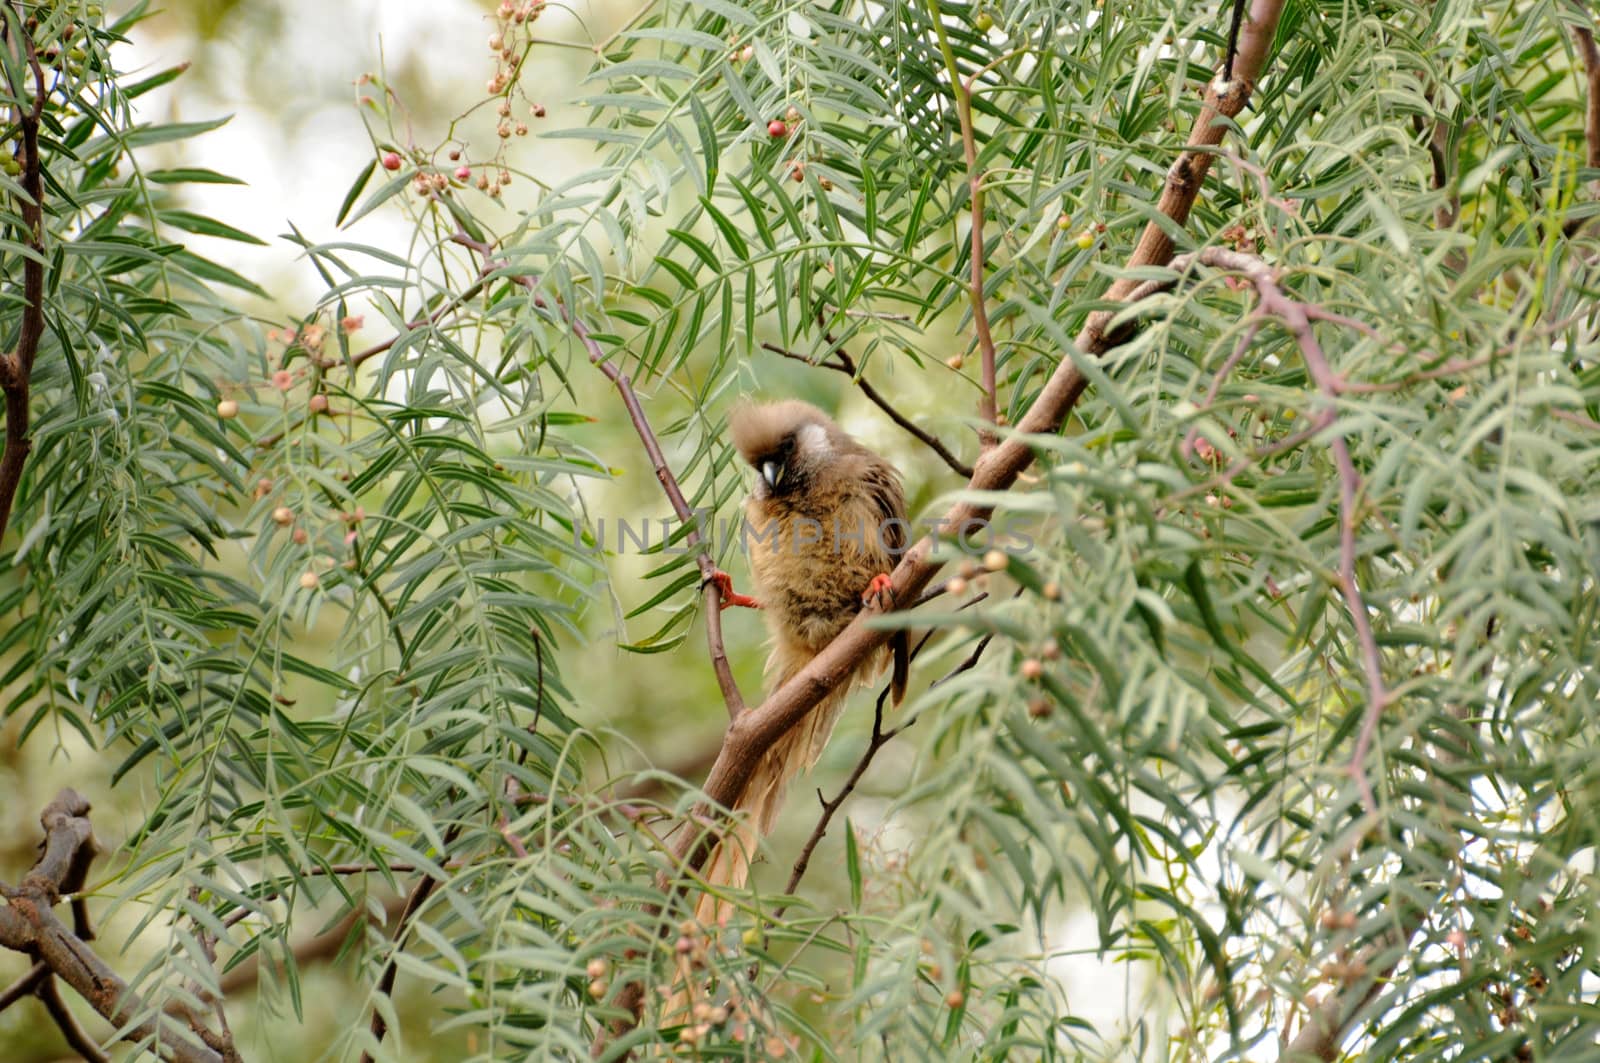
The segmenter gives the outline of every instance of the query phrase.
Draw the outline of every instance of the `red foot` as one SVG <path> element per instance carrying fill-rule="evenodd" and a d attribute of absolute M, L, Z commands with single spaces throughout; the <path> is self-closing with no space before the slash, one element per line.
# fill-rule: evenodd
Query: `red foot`
<path fill-rule="evenodd" d="M 708 581 L 714 583 L 719 589 L 722 609 L 734 606 L 758 609 L 763 608 L 756 598 L 736 592 L 733 588 L 731 577 L 721 570 L 716 570 Z"/>
<path fill-rule="evenodd" d="M 862 597 L 863 605 L 873 606 L 886 611 L 893 608 L 894 598 L 892 587 L 892 578 L 887 573 L 879 573 L 873 577 Z"/>

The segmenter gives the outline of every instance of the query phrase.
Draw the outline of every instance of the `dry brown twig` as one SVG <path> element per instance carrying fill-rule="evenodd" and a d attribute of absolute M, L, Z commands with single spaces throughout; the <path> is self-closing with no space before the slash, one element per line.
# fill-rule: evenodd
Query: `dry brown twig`
<path fill-rule="evenodd" d="M 833 817 L 855 789 L 880 750 L 917 721 L 915 716 L 894 727 L 884 730 L 883 715 L 891 688 L 886 686 L 876 697 L 873 724 L 868 743 L 839 791 L 832 799 L 824 798 L 820 790 L 817 795 L 822 806 L 819 817 L 796 859 L 784 891 L 788 895 L 794 895 L 809 866 L 810 859 L 815 849 L 825 835 Z M 947 674 L 931 685 L 936 686 L 976 666 L 994 637 L 992 633 L 980 639 L 966 658 Z M 781 920 L 787 908 L 783 906 L 775 910 L 772 916 L 773 921 Z M 930 633 L 919 642 L 912 656 L 926 644 Z M 961 607 L 976 604 L 977 597 Z"/>

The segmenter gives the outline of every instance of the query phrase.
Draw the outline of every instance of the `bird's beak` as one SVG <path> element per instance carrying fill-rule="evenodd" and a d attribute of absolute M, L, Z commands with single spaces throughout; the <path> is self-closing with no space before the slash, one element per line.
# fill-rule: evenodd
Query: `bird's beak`
<path fill-rule="evenodd" d="M 784 466 L 778 462 L 767 461 L 762 463 L 761 472 L 762 476 L 771 488 L 776 488 L 782 479 L 784 472 Z"/>

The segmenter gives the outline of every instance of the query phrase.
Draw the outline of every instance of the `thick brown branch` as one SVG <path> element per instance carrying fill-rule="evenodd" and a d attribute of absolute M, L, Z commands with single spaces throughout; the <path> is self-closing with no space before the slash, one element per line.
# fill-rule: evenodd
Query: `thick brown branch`
<path fill-rule="evenodd" d="M 736 807 L 762 754 L 888 638 L 889 630 L 872 628 L 859 616 L 801 671 L 752 710 L 734 719 L 704 787 L 708 797 L 720 807 Z M 980 456 L 967 488 L 973 492 L 1005 491 L 1034 459 L 1028 436 L 1054 434 L 1088 383 L 1071 358 L 1062 359 L 1011 436 Z M 1264 65 L 1283 0 L 1255 0 L 1251 21 L 1241 35 L 1237 81 L 1227 86 L 1212 85 L 1189 143 L 1214 147 L 1224 132 L 1217 116 L 1233 117 L 1240 113 Z M 892 574 L 894 599 L 911 602 L 943 564 L 932 559 L 934 540 L 926 536 L 910 548 Z M 1180 195 L 1171 180 L 1160 204 L 1169 217 L 1180 224 L 1187 216 L 1211 156 L 1190 150 L 1173 170 L 1189 175 L 1189 184 Z M 1130 266 L 1162 265 L 1171 259 L 1171 242 L 1159 225 L 1151 223 L 1140 241 Z M 1114 314 L 1108 310 L 1093 315 L 1076 342 L 1081 353 L 1097 357 L 1111 347 L 1104 328 Z M 713 848 L 714 838 L 704 832 L 686 831 L 679 852 L 690 870 L 698 870 Z M 954 505 L 944 517 L 943 527 L 957 528 L 988 516 L 990 507 L 966 501 Z M 1139 285 L 1125 278 L 1114 283 L 1108 298 L 1119 301 Z"/>
<path fill-rule="evenodd" d="M 940 439 L 923 429 L 903 414 L 859 373 L 854 359 L 828 334 L 824 335 L 837 361 L 826 358 L 815 362 L 803 355 L 769 342 L 762 342 L 762 348 L 785 357 L 841 372 L 849 376 L 866 397 L 900 427 L 923 443 L 957 474 L 970 479 L 973 473 L 972 467 L 961 461 Z"/>
<path fill-rule="evenodd" d="M 1586 123 L 1587 167 L 1600 169 L 1600 47 L 1596 43 L 1593 31 L 1590 27 L 1574 27 L 1573 35 L 1583 61 L 1586 81 Z"/>
<path fill-rule="evenodd" d="M 767 697 L 762 704 L 734 717 L 703 790 L 716 807 L 736 808 L 763 754 L 886 641 L 891 631 L 871 627 L 859 616 L 797 674 Z M 1056 433 L 1088 383 L 1071 357 L 1063 357 L 1009 437 L 981 453 L 968 484 L 970 493 L 1007 491 L 1035 457 L 1028 437 Z M 1208 148 L 1220 142 L 1225 129 L 1216 118 L 1239 115 L 1264 67 L 1284 0 L 1254 0 L 1249 24 L 1241 36 L 1234 83 L 1211 86 L 1189 144 Z M 914 602 L 943 564 L 933 559 L 934 538 L 925 536 L 908 550 L 891 575 L 894 600 Z M 1208 153 L 1187 150 L 1173 170 L 1187 175 L 1190 183 L 1178 190 L 1170 180 L 1159 207 L 1180 225 L 1187 217 L 1211 158 Z M 707 808 L 692 811 L 675 853 L 686 872 L 698 872 L 716 846 L 717 832 L 699 825 L 708 822 Z M 1153 222 L 1142 237 L 1129 266 L 1164 265 L 1171 259 L 1171 241 Z M 1115 311 L 1093 314 L 1075 344 L 1087 356 L 1103 355 L 1113 343 L 1105 330 Z M 941 526 L 958 528 L 989 515 L 991 507 L 964 500 L 947 511 Z M 643 985 L 635 982 L 617 1001 L 637 1016 L 643 1005 Z M 1107 299 L 1122 303 L 1140 282 L 1125 278 L 1114 283 Z M 936 32 L 943 33 L 937 6 L 932 9 Z M 688 876 L 680 879 L 680 889 L 687 888 Z"/>
<path fill-rule="evenodd" d="M 1233 80 L 1215 79 L 1207 88 L 1201 112 L 1192 129 L 1186 147 L 1170 169 L 1156 208 L 1176 226 L 1185 225 L 1218 146 L 1223 140 L 1229 123 L 1242 112 L 1263 69 L 1285 0 L 1252 0 L 1248 20 L 1240 31 Z M 1147 224 L 1128 264 L 1130 268 L 1166 265 L 1173 256 L 1173 243 L 1167 227 L 1152 221 Z M 1102 353 L 1109 340 L 1105 332 L 1116 311 L 1110 309 L 1092 313 L 1079 338 L 1079 347 L 1088 352 Z M 1112 302 L 1124 302 L 1142 282 L 1126 276 L 1114 282 L 1105 297 Z"/>
<path fill-rule="evenodd" d="M 43 194 L 38 134 L 47 92 L 31 34 L 23 32 L 21 44 L 35 80 L 34 96 L 29 110 L 19 110 L 18 123 L 21 133 L 21 186 L 25 195 L 18 200 L 19 213 L 26 231 L 21 239 L 35 254 L 24 259 L 24 300 L 19 337 L 15 351 L 0 355 L 0 387 L 4 393 L 6 428 L 3 449 L 0 453 L 0 539 L 4 535 L 31 447 L 30 424 L 30 389 L 32 369 L 44 328 L 44 292 L 45 288 Z M 24 94 L 20 85 L 11 85 L 12 97 L 20 99 Z"/>
<path fill-rule="evenodd" d="M 37 984 L 48 995 L 56 977 L 74 989 L 101 1015 L 120 1031 L 121 1040 L 152 1046 L 164 1057 L 177 1063 L 224 1063 L 224 1055 L 203 1044 L 197 1044 L 160 1017 L 73 932 L 51 911 L 64 894 L 80 888 L 94 850 L 88 802 L 74 791 L 65 788 L 40 815 L 45 834 L 40 859 L 16 889 L 0 885 L 6 903 L 0 906 L 0 946 L 29 954 L 48 971 Z M 43 1000 L 55 1015 L 51 996 L 44 995 Z M 71 1039 L 76 1022 L 62 1030 Z M 81 1053 L 90 1054 L 81 1045 L 74 1045 Z"/>

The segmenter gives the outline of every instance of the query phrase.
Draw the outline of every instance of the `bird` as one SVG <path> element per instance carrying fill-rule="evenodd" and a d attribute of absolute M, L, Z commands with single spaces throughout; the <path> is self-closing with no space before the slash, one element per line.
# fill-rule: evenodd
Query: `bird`
<path fill-rule="evenodd" d="M 796 399 L 738 405 L 731 411 L 727 425 L 735 449 L 756 474 L 739 533 L 758 593 L 753 598 L 733 593 L 730 577 L 716 573 L 726 604 L 753 606 L 763 609 L 772 645 L 764 675 L 769 694 L 798 673 L 864 609 L 883 611 L 894 608 L 889 574 L 906 548 L 909 529 L 900 474 L 891 462 L 855 440 L 818 407 Z M 830 737 L 851 688 L 876 676 L 892 662 L 891 692 L 895 706 L 904 698 L 909 662 L 908 632 L 901 630 L 813 708 L 807 716 L 765 752 L 736 809 L 736 822 L 706 864 L 705 879 L 711 886 L 743 887 L 758 838 L 771 832 L 790 780 L 815 764 Z M 696 907 L 702 924 L 724 923 L 732 907 L 716 902 L 708 891 Z"/>

